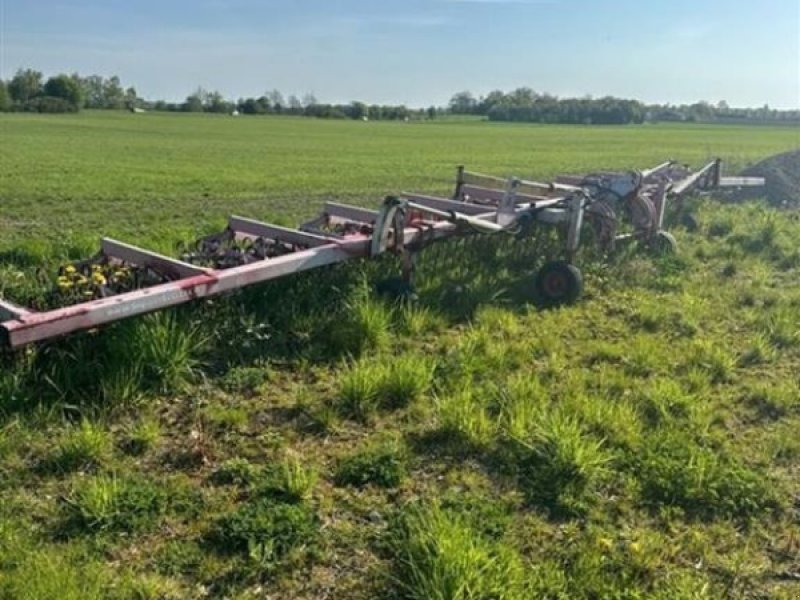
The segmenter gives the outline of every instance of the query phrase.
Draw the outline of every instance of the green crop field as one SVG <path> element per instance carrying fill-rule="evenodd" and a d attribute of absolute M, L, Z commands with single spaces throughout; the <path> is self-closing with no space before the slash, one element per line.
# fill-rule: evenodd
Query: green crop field
<path fill-rule="evenodd" d="M 545 178 L 561 172 L 608 168 L 645 168 L 673 158 L 694 164 L 720 154 L 736 169 L 760 158 L 799 145 L 800 137 L 794 128 L 691 126 L 596 127 L 519 125 L 453 121 L 414 123 L 374 122 L 191 115 L 89 112 L 77 115 L 52 117 L 21 114 L 0 115 L 0 217 L 3 223 L 2 242 L 40 236 L 59 239 L 66 233 L 98 235 L 102 233 L 124 234 L 135 241 L 160 236 L 172 226 L 182 230 L 220 223 L 231 212 L 262 217 L 303 218 L 313 213 L 325 197 L 374 205 L 385 195 L 407 189 L 449 192 L 457 163 L 487 172 Z"/>
<path fill-rule="evenodd" d="M 525 301 L 524 290 L 553 241 L 476 238 L 430 248 L 419 260 L 417 304 L 393 304 L 375 297 L 370 285 L 398 267 L 391 259 L 325 269 L 3 356 L 0 374 L 0 600 L 83 600 L 316 598 L 424 600 L 638 600 L 797 599 L 800 595 L 800 220 L 760 203 L 730 204 L 703 197 L 684 207 L 695 219 L 670 215 L 680 251 L 672 256 L 630 246 L 608 256 L 582 252 L 586 297 L 574 306 L 542 311 Z M 65 261 L 89 257 L 103 233 L 174 254 L 178 242 L 222 226 L 228 213 L 287 223 L 313 216 L 325 198 L 375 206 L 383 196 L 406 189 L 446 193 L 461 162 L 478 171 L 543 178 L 562 172 L 647 167 L 672 157 L 696 165 L 719 154 L 734 170 L 800 144 L 797 129 L 713 126 L 566 127 L 459 122 L 383 123 L 280 118 L 86 112 L 67 116 L 0 115 L 0 293 L 17 300 L 42 292 Z"/>

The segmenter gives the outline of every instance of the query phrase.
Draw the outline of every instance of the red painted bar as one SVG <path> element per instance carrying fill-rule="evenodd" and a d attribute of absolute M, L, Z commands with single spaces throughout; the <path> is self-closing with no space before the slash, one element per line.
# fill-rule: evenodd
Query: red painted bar
<path fill-rule="evenodd" d="M 200 298 L 207 297 L 291 274 L 357 258 L 369 257 L 372 237 L 358 235 L 317 247 L 225 270 L 208 270 L 203 273 L 148 288 L 46 312 L 25 314 L 0 324 L 5 333 L 8 347 L 17 347 L 81 330 L 92 329 L 104 324 L 178 305 Z M 455 231 L 455 225 L 443 221 L 424 232 L 425 238 L 447 236 Z M 424 234 L 418 228 L 407 228 L 405 232 L 405 243 L 410 244 Z"/>

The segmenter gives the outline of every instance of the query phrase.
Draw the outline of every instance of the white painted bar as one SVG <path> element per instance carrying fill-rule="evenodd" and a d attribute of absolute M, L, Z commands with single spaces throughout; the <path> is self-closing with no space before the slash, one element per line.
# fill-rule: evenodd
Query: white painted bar
<path fill-rule="evenodd" d="M 344 220 L 369 224 L 373 224 L 376 220 L 379 213 L 376 211 L 359 207 L 333 202 L 326 202 L 323 208 L 323 213 L 331 217 L 335 217 Z"/>
<path fill-rule="evenodd" d="M 765 179 L 761 177 L 747 177 L 725 176 L 720 178 L 720 187 L 763 187 L 765 184 Z"/>
<path fill-rule="evenodd" d="M 404 193 L 403 192 L 401 197 L 418 204 L 443 211 L 453 211 L 472 216 L 483 214 L 489 211 L 493 211 L 493 207 L 491 207 L 432 196 Z"/>
<path fill-rule="evenodd" d="M 140 266 L 153 268 L 161 272 L 176 275 L 182 278 L 195 276 L 208 273 L 209 270 L 175 259 L 168 257 L 115 240 L 108 238 L 103 238 L 101 242 L 101 251 L 107 256 L 119 259 Z"/>
<path fill-rule="evenodd" d="M 464 184 L 461 189 L 462 196 L 467 196 L 485 199 L 489 199 L 494 201 L 501 202 L 505 196 L 505 191 L 496 189 Z M 515 204 L 521 204 L 525 203 L 536 204 L 540 202 L 552 200 L 552 198 L 539 195 L 533 195 L 521 193 L 515 193 Z"/>
<path fill-rule="evenodd" d="M 716 161 L 713 161 L 704 167 L 686 178 L 675 183 L 671 189 L 670 192 L 675 195 L 681 195 L 693 186 L 697 181 L 708 173 L 712 169 L 716 167 Z"/>
<path fill-rule="evenodd" d="M 32 314 L 32 311 L 0 298 L 0 318 L 5 319 L 14 319 Z"/>
<path fill-rule="evenodd" d="M 234 215 L 229 218 L 229 228 L 235 232 L 243 233 L 253 236 L 262 237 L 277 241 L 295 245 L 301 245 L 309 247 L 316 247 L 330 244 L 331 240 L 322 236 L 304 232 L 297 230 L 270 224 Z"/>

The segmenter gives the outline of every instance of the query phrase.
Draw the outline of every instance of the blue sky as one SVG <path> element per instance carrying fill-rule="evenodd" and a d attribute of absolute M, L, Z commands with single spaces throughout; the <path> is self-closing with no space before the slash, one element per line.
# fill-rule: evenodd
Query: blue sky
<path fill-rule="evenodd" d="M 684 102 L 725 100 L 736 106 L 800 107 L 800 0 L 605 0 L 261 0 L 0 0 L 0 77 L 9 78 L 18 67 L 35 67 L 49 75 L 61 71 L 117 75 L 147 98 L 181 100 L 198 86 L 219 90 L 229 98 L 258 95 L 273 87 L 300 96 L 310 91 L 324 101 L 402 102 L 415 107 L 446 103 L 453 93 L 467 88 L 477 95 L 493 90 L 525 86 L 563 96 L 614 95 L 652 101 Z"/>

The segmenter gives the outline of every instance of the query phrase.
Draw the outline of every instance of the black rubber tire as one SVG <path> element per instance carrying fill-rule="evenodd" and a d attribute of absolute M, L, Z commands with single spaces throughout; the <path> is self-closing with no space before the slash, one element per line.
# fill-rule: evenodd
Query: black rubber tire
<path fill-rule="evenodd" d="M 537 273 L 535 277 L 535 291 L 539 302 L 545 306 L 556 306 L 572 304 L 582 297 L 583 289 L 583 279 L 579 269 L 566 261 L 554 261 L 545 264 Z"/>
<path fill-rule="evenodd" d="M 401 277 L 394 277 L 382 280 L 375 284 L 374 289 L 377 294 L 391 300 L 416 301 L 417 295 L 413 286 L 407 282 Z"/>
<path fill-rule="evenodd" d="M 652 249 L 657 253 L 661 255 L 669 255 L 677 253 L 678 249 L 678 245 L 677 241 L 673 235 L 666 231 L 658 231 L 652 239 L 651 244 Z"/>
<path fill-rule="evenodd" d="M 516 239 L 523 239 L 531 235 L 535 226 L 535 219 L 531 213 L 523 213 L 518 217 L 517 222 L 518 230 L 516 234 Z"/>

